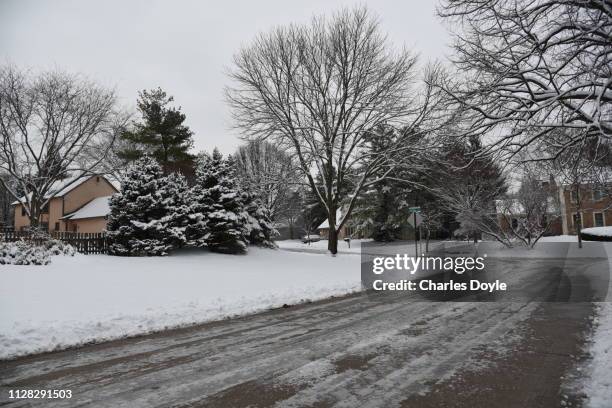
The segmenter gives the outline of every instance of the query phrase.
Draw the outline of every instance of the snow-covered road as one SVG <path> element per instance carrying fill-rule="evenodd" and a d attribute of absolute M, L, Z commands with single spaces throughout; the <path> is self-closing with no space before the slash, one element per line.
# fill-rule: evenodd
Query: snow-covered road
<path fill-rule="evenodd" d="M 28 401 L 32 406 L 153 407 L 365 407 L 444 406 L 489 407 L 497 400 L 496 407 L 536 406 L 529 402 L 540 401 L 539 406 L 561 406 L 561 400 L 571 405 L 573 400 L 561 390 L 564 374 L 570 371 L 579 355 L 592 310 L 592 304 L 492 302 L 485 303 L 417 302 L 406 295 L 361 293 L 347 297 L 272 311 L 256 315 L 146 336 L 5 362 L 0 371 L 1 382 L 0 405 L 20 406 L 19 402 L 6 400 L 8 388 L 72 389 L 73 397 L 70 401 Z"/>

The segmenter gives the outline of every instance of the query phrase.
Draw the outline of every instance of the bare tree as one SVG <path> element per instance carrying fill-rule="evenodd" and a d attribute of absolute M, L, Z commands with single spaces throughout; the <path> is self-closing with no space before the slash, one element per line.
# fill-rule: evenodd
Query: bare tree
<path fill-rule="evenodd" d="M 394 52 L 380 31 L 378 23 L 364 7 L 351 10 L 343 10 L 330 19 L 314 18 L 309 25 L 280 27 L 267 34 L 259 35 L 251 45 L 241 50 L 234 58 L 234 68 L 229 74 L 234 83 L 227 91 L 227 99 L 232 109 L 236 125 L 250 139 L 270 139 L 294 155 L 304 177 L 326 211 L 330 227 L 328 249 L 333 253 L 337 253 L 337 234 L 350 216 L 357 197 L 363 189 L 383 178 L 392 167 L 389 162 L 390 153 L 410 149 L 403 141 L 403 136 L 424 127 L 424 122 L 431 118 L 432 91 L 430 86 L 421 95 L 412 89 L 415 76 L 416 58 L 407 51 Z M 396 140 L 389 141 L 386 149 L 371 152 L 365 134 L 383 124 L 403 128 Z M 348 197 L 342 219 L 336 219 L 336 213 L 341 201 Z M 316 176 L 321 176 L 322 184 L 318 186 Z"/>
<path fill-rule="evenodd" d="M 302 196 L 299 191 L 293 191 L 288 194 L 280 220 L 286 222 L 288 229 L 289 235 L 289 239 L 295 239 L 295 231 L 298 226 L 301 219 L 302 213 L 304 210 L 305 202 Z"/>
<path fill-rule="evenodd" d="M 549 231 L 552 225 L 560 219 L 560 202 L 557 187 L 552 181 L 546 179 L 546 167 L 533 162 L 522 163 L 515 171 L 521 171 L 522 175 L 519 188 L 516 192 L 497 201 L 497 212 L 501 218 L 502 228 L 506 229 L 514 239 L 532 249 L 538 241 Z"/>
<path fill-rule="evenodd" d="M 471 126 L 468 133 L 487 134 L 492 140 L 491 147 L 515 154 L 533 143 L 546 143 L 554 147 L 550 152 L 552 159 L 583 140 L 594 136 L 609 139 L 612 134 L 612 5 L 609 0 L 444 0 L 438 13 L 460 27 L 455 42 L 455 64 L 459 71 L 458 81 L 445 80 L 442 85 L 454 101 L 470 116 Z M 573 130 L 571 137 L 561 143 L 550 134 L 560 128 Z"/>
<path fill-rule="evenodd" d="M 271 221 L 278 221 L 285 216 L 291 205 L 290 197 L 300 180 L 297 168 L 292 158 L 283 151 L 279 149 L 271 143 L 259 140 L 253 140 L 244 145 L 239 147 L 234 157 L 241 182 L 247 184 L 249 188 L 260 200 L 270 215 Z"/>
<path fill-rule="evenodd" d="M 0 182 L 16 200 L 22 200 L 32 227 L 38 227 L 41 211 L 60 187 L 59 181 L 72 177 L 70 183 L 75 183 L 81 178 L 95 171 L 112 145 L 117 127 L 121 125 L 121 117 L 115 110 L 115 94 L 79 77 L 58 71 L 43 73 L 35 76 L 8 65 L 0 68 L 0 171 L 5 172 L 16 184 L 7 183 L 0 177 Z M 95 155 L 93 149 L 96 145 Z"/>

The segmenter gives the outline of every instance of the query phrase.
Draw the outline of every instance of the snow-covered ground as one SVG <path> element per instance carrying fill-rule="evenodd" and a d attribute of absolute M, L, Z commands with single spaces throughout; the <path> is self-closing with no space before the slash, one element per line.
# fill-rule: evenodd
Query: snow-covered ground
<path fill-rule="evenodd" d="M 599 303 L 598 315 L 594 323 L 596 327 L 589 348 L 589 352 L 591 359 L 585 371 L 587 372 L 587 379 L 583 386 L 583 391 L 587 398 L 585 406 L 591 408 L 609 408 L 612 401 L 612 302 Z"/>
<path fill-rule="evenodd" d="M 578 242 L 578 239 L 576 235 L 559 235 L 557 236 L 545 236 L 541 238 L 538 242 Z M 536 245 L 537 247 L 537 242 Z"/>
<path fill-rule="evenodd" d="M 327 252 L 328 240 L 322 240 L 308 244 L 304 243 L 300 240 L 283 240 L 276 242 L 280 249 L 304 252 L 319 252 L 323 253 Z M 338 241 L 338 253 L 345 253 L 360 254 L 361 250 L 361 242 L 371 242 L 371 240 L 354 239 L 350 241 L 350 248 L 348 243 L 342 240 Z"/>
<path fill-rule="evenodd" d="M 96 255 L 56 256 L 48 266 L 25 266 L 3 265 L 0 269 L 0 359 L 56 349 L 90 342 L 119 338 L 259 311 L 275 307 L 350 293 L 361 289 L 359 257 L 302 253 L 276 250 L 250 249 L 248 255 L 238 256 L 215 254 L 203 251 L 186 251 L 169 257 L 131 258 Z"/>
<path fill-rule="evenodd" d="M 592 335 L 588 351 L 591 358 L 586 366 L 582 370 L 587 375 L 581 386 L 583 392 L 587 397 L 585 407 L 592 408 L 609 408 L 612 400 L 612 279 L 609 284 L 607 302 L 598 303 L 598 308 L 597 315 L 594 321 L 595 330 Z M 612 270 L 612 244 L 607 242 L 605 247 L 607 252 L 611 270 Z"/>

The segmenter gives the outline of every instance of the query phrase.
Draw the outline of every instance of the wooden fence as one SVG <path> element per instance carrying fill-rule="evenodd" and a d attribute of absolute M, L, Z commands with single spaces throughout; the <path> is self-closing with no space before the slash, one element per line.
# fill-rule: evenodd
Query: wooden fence
<path fill-rule="evenodd" d="M 60 240 L 71 245 L 79 252 L 85 254 L 101 254 L 107 252 L 107 241 L 105 233 L 89 233 L 67 232 L 61 232 L 55 231 L 50 233 L 52 238 Z M 5 231 L 0 231 L 0 241 L 11 242 L 22 240 L 34 243 L 40 245 L 44 243 L 46 239 L 38 234 L 34 234 L 29 231 Z"/>

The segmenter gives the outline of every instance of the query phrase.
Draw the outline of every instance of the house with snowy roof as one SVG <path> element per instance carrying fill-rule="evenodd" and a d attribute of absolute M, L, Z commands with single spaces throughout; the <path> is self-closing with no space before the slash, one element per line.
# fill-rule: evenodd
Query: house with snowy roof
<path fill-rule="evenodd" d="M 118 192 L 118 187 L 102 175 L 93 175 L 80 178 L 76 181 L 72 179 L 61 182 L 54 188 L 48 203 L 42 210 L 40 225 L 49 232 L 60 231 L 91 233 L 98 233 L 105 230 L 109 211 L 109 199 L 113 194 Z M 25 197 L 20 200 L 13 202 L 14 210 L 14 224 L 15 230 L 26 230 L 31 225 L 25 207 Z"/>
<path fill-rule="evenodd" d="M 349 219 L 342 227 L 338 233 L 338 239 L 351 238 L 357 238 L 356 233 L 358 232 L 352 226 Z M 316 229 L 319 235 L 324 239 L 328 239 L 329 235 L 329 222 L 326 218 Z M 342 219 L 343 213 L 341 208 L 336 211 L 336 222 L 340 222 Z"/>

